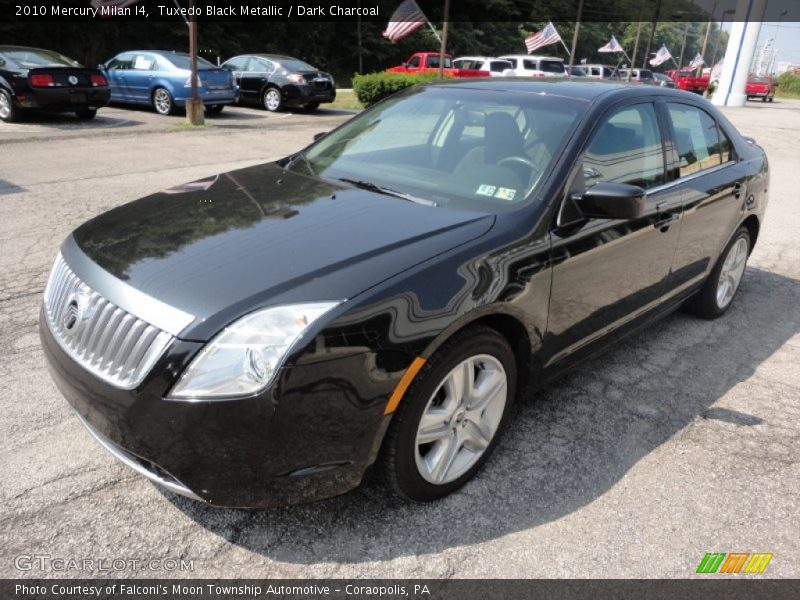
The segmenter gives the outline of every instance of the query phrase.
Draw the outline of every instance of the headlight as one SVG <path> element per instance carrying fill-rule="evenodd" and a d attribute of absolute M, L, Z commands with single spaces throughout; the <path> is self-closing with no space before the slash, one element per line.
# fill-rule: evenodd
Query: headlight
<path fill-rule="evenodd" d="M 245 316 L 226 328 L 207 344 L 193 360 L 168 397 L 181 400 L 227 398 L 253 395 L 265 389 L 272 381 L 278 369 L 295 343 L 312 323 L 339 304 L 339 302 L 320 302 L 267 308 Z"/>

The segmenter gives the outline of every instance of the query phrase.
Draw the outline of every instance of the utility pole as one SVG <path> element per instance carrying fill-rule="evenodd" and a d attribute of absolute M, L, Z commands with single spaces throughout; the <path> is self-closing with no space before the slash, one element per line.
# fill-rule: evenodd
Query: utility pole
<path fill-rule="evenodd" d="M 713 22 L 714 13 L 716 9 L 717 3 L 718 0 L 714 0 L 709 16 L 702 47 L 701 54 L 705 61 L 705 58 L 711 27 Z M 702 70 L 702 64 L 698 69 L 698 76 Z"/>
<path fill-rule="evenodd" d="M 357 24 L 358 53 L 358 70 L 359 74 L 363 74 L 362 46 L 362 35 L 361 22 L 360 9 Z M 359 0 L 358 4 L 359 10 L 361 6 L 360 0 Z"/>
<path fill-rule="evenodd" d="M 631 69 L 635 68 L 635 62 L 639 44 L 642 26 L 643 22 L 642 21 L 644 14 L 645 3 L 642 0 L 639 16 L 635 41 L 633 52 L 631 58 Z M 644 65 L 645 67 L 648 65 Z"/>
<path fill-rule="evenodd" d="M 656 28 L 660 14 L 662 0 L 657 0 L 656 7 L 652 23 L 652 28 L 650 32 L 647 44 L 642 67 L 647 69 L 647 61 L 650 55 L 651 49 L 653 42 Z"/>
<path fill-rule="evenodd" d="M 572 77 L 572 68 L 574 67 L 574 63 L 576 51 L 577 42 L 581 23 L 584 0 L 580 0 L 578 8 L 577 16 L 572 42 L 570 55 L 569 70 L 569 76 Z"/>
<path fill-rule="evenodd" d="M 445 0 L 444 9 L 444 16 L 439 57 L 439 79 L 444 80 L 444 59 L 446 48 L 448 30 L 449 8 L 450 0 Z"/>
<path fill-rule="evenodd" d="M 197 21 L 194 12 L 194 6 L 195 0 L 189 0 L 189 8 L 190 12 L 189 21 L 189 39 L 190 45 L 191 77 L 191 96 L 186 105 L 187 119 L 190 124 L 195 126 L 204 125 L 204 109 L 202 101 L 199 97 L 198 88 L 198 66 L 197 57 L 198 53 L 197 40 Z"/>
<path fill-rule="evenodd" d="M 721 21 L 717 33 L 715 41 L 714 49 L 711 62 L 712 66 L 716 64 L 716 59 L 718 52 L 719 44 L 722 34 L 726 16 L 729 14 L 734 14 L 736 9 L 729 9 L 723 11 Z"/>
<path fill-rule="evenodd" d="M 685 51 L 690 23 L 688 20 L 685 24 L 684 29 L 682 40 L 682 43 L 679 60 L 679 70 L 682 68 L 684 59 Z"/>

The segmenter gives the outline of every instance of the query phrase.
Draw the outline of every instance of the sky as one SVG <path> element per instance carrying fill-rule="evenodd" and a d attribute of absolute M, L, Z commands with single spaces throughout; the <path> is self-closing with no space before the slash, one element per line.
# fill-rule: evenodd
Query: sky
<path fill-rule="evenodd" d="M 781 23 L 768 22 L 762 23 L 758 44 L 761 45 L 771 38 L 775 39 L 774 45 L 777 49 L 777 56 L 774 64 L 777 65 L 782 62 L 788 61 L 795 65 L 800 65 L 800 22 L 789 22 L 785 21 Z M 729 24 L 726 24 L 725 29 L 729 31 Z"/>

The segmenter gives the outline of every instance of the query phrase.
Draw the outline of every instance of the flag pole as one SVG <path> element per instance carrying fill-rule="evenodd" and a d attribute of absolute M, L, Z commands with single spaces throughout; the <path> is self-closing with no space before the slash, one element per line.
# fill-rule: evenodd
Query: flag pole
<path fill-rule="evenodd" d="M 438 33 L 432 24 L 428 21 L 427 22 L 427 23 L 434 35 L 437 41 L 441 44 L 442 40 Z"/>
<path fill-rule="evenodd" d="M 560 39 L 561 43 L 570 58 L 570 63 L 572 63 L 572 55 L 570 51 L 563 40 L 564 39 Z M 560 34 L 559 37 L 560 38 Z"/>
<path fill-rule="evenodd" d="M 449 10 L 450 0 L 445 0 L 444 7 L 444 14 L 443 25 L 439 57 L 439 79 L 444 80 L 444 56 L 445 56 L 448 28 Z"/>
<path fill-rule="evenodd" d="M 571 52 L 568 52 L 570 58 L 569 67 L 569 76 L 571 77 L 572 73 L 572 69 L 574 66 L 574 56 L 576 49 L 579 33 L 581 22 L 584 0 L 580 0 L 578 10 L 572 42 L 572 48 Z"/>

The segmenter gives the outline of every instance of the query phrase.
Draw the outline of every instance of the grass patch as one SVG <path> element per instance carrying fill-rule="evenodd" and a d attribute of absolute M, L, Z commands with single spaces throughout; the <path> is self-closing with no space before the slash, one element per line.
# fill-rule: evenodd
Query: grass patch
<path fill-rule="evenodd" d="M 214 125 L 207 122 L 203 125 L 198 125 L 196 126 L 189 123 L 189 122 L 185 120 L 180 123 L 175 124 L 171 125 L 168 129 L 170 131 L 197 131 L 206 130 L 210 128 L 214 127 Z"/>
<path fill-rule="evenodd" d="M 359 101 L 354 92 L 350 91 L 337 91 L 336 101 L 330 104 L 323 105 L 324 108 L 328 108 L 350 110 L 357 110 L 359 111 L 363 109 L 362 105 Z"/>

